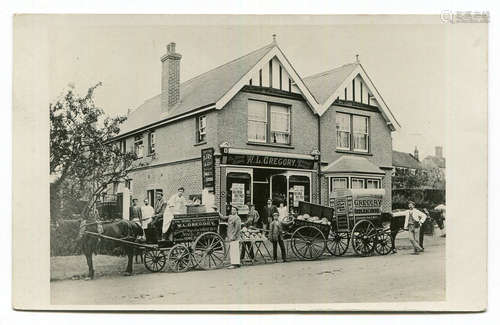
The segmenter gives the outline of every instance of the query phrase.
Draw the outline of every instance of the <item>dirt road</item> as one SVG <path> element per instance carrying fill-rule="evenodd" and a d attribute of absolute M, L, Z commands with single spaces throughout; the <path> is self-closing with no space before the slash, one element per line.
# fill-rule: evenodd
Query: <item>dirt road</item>
<path fill-rule="evenodd" d="M 51 281 L 51 298 L 53 304 L 209 304 L 323 303 L 344 302 L 377 302 L 443 300 L 445 296 L 445 239 L 437 237 L 426 238 L 426 252 L 417 256 L 411 255 L 407 245 L 401 246 L 398 253 L 393 255 L 368 257 L 364 258 L 352 256 L 326 258 L 316 261 L 297 261 L 286 263 L 255 265 L 233 270 L 223 269 L 211 271 L 195 271 L 184 273 L 143 273 L 132 277 L 114 276 L 102 276 L 93 281 L 73 280 Z M 402 237 L 398 242 L 407 244 Z"/>

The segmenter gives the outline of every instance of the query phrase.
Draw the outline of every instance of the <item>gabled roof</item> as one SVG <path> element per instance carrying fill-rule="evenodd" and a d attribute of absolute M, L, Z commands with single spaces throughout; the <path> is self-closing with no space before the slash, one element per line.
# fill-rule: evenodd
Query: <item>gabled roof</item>
<path fill-rule="evenodd" d="M 313 94 L 319 103 L 321 104 L 327 101 L 330 96 L 338 89 L 343 82 L 352 72 L 356 68 L 356 64 L 352 63 L 351 64 L 347 64 L 337 68 L 327 71 L 310 76 L 303 79 L 306 85 Z"/>
<path fill-rule="evenodd" d="M 304 81 L 315 97 L 318 101 L 318 113 L 321 115 L 328 110 L 335 100 L 343 94 L 344 90 L 353 79 L 359 74 L 378 103 L 380 107 L 381 114 L 387 122 L 395 130 L 399 129 L 400 125 L 394 116 L 363 67 L 359 62 L 355 63 L 347 64 L 337 68 L 321 73 L 304 78 Z"/>
<path fill-rule="evenodd" d="M 161 112 L 161 94 L 150 99 L 129 114 L 128 118 L 121 128 L 120 135 L 162 120 L 176 117 L 195 109 L 216 103 L 222 97 L 270 51 L 274 48 L 274 44 L 270 44 L 202 74 L 180 84 L 180 90 L 181 97 L 179 103 L 169 110 L 168 114 Z"/>
<path fill-rule="evenodd" d="M 399 167 L 413 169 L 418 169 L 422 168 L 421 164 L 414 156 L 409 153 L 402 152 L 398 151 L 393 151 L 392 154 L 392 165 L 395 167 Z"/>
<path fill-rule="evenodd" d="M 342 157 L 329 164 L 322 172 L 329 173 L 358 173 L 381 174 L 386 174 L 381 169 L 367 159 L 363 157 L 353 156 L 342 156 Z"/>

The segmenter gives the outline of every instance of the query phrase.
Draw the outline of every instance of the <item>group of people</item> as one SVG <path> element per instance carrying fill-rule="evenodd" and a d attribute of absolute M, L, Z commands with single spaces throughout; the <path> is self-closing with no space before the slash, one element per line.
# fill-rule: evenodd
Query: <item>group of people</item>
<path fill-rule="evenodd" d="M 252 259 L 254 258 L 254 252 L 251 242 L 245 242 L 240 253 L 240 243 L 241 229 L 243 226 L 263 229 L 268 233 L 268 237 L 273 246 L 273 259 L 277 263 L 277 247 L 280 246 L 282 262 L 286 262 L 286 250 L 283 238 L 283 228 L 282 221 L 288 214 L 288 210 L 282 202 L 279 208 L 272 204 L 272 200 L 268 200 L 266 205 L 263 209 L 263 216 L 260 216 L 254 205 L 249 205 L 249 211 L 246 222 L 243 222 L 238 214 L 238 208 L 232 205 L 230 215 L 226 216 L 220 216 L 222 220 L 227 220 L 227 239 L 229 243 L 230 269 L 240 267 L 241 263 L 241 259 L 244 259 L 247 251 Z"/>
<path fill-rule="evenodd" d="M 179 187 L 176 194 L 172 195 L 168 201 L 163 198 L 163 194 L 161 192 L 157 193 L 157 200 L 154 208 L 149 205 L 148 199 L 144 199 L 144 205 L 140 207 L 138 205 L 138 199 L 134 198 L 132 201 L 132 205 L 129 212 L 129 219 L 140 224 L 143 229 L 150 228 L 161 216 L 163 219 L 162 228 L 162 236 L 166 236 L 167 233 L 175 214 L 180 214 L 185 213 L 186 205 L 188 203 L 184 196 L 184 187 Z"/>

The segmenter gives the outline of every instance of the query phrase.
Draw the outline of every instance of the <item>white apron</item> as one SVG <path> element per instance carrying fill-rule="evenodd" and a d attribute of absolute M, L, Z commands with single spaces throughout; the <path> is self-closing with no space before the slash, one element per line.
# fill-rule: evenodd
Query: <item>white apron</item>
<path fill-rule="evenodd" d="M 229 249 L 230 261 L 231 265 L 240 265 L 240 248 L 239 241 L 237 240 L 235 241 L 233 241 L 229 242 Z"/>
<path fill-rule="evenodd" d="M 162 233 L 166 233 L 167 232 L 174 217 L 173 210 L 173 208 L 171 207 L 167 207 L 164 211 L 163 216 Z"/>

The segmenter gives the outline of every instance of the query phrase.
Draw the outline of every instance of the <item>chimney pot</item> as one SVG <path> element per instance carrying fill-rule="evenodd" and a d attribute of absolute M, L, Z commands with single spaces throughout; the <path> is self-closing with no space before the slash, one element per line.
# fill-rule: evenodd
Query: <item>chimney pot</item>
<path fill-rule="evenodd" d="M 167 45 L 167 53 L 161 57 L 162 67 L 162 76 L 161 83 L 162 87 L 161 92 L 161 111 L 164 113 L 168 113 L 169 108 L 175 106 L 180 100 L 180 61 L 182 56 L 175 52 L 176 43 L 172 42 Z"/>

